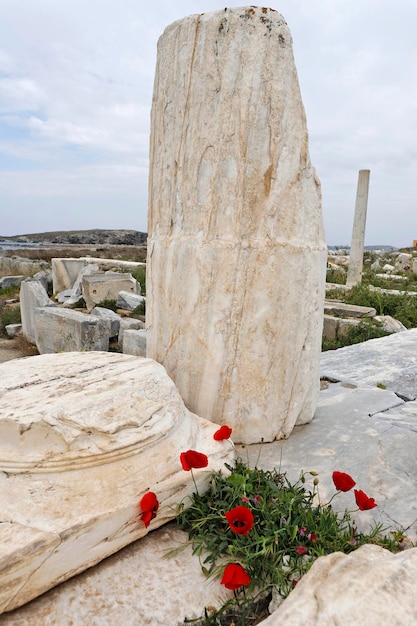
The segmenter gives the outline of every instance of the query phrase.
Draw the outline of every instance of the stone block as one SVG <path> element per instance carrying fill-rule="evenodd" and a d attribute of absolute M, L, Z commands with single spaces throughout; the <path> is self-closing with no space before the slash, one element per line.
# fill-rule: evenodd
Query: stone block
<path fill-rule="evenodd" d="M 133 318 L 127 317 L 122 317 L 120 320 L 120 326 L 119 330 L 118 341 L 120 348 L 123 353 L 123 337 L 125 330 L 132 329 L 132 330 L 145 329 L 145 323 L 141 320 Z"/>
<path fill-rule="evenodd" d="M 6 334 L 7 332 L 8 337 L 13 338 L 22 333 L 22 324 L 9 324 L 5 326 Z"/>
<path fill-rule="evenodd" d="M 323 335 L 326 339 L 331 340 L 337 340 L 337 331 L 338 327 L 339 319 L 329 315 L 324 315 L 323 331 Z"/>
<path fill-rule="evenodd" d="M 146 357 L 146 329 L 140 329 L 138 330 L 125 330 L 123 334 L 123 353 L 137 356 Z"/>
<path fill-rule="evenodd" d="M 11 287 L 19 286 L 24 279 L 25 279 L 25 275 L 20 275 L 16 276 L 5 276 L 1 278 L 0 279 L 0 289 Z"/>
<path fill-rule="evenodd" d="M 395 333 L 400 332 L 408 330 L 401 322 L 388 315 L 381 315 L 379 316 L 375 316 L 375 321 L 381 322 L 383 330 L 390 333 Z"/>
<path fill-rule="evenodd" d="M 117 298 L 117 307 L 129 311 L 133 311 L 139 306 L 146 302 L 146 297 L 123 290 L 118 293 Z"/>
<path fill-rule="evenodd" d="M 11 611 L 65 580 L 81 572 L 174 518 L 176 506 L 181 502 L 186 505 L 195 489 L 191 473 L 182 471 L 179 455 L 190 448 L 207 454 L 208 467 L 192 471 L 200 493 L 205 491 L 211 471 L 225 471 L 225 463 L 232 463 L 235 453 L 229 441 L 216 442 L 212 437 L 218 426 L 196 416 L 187 410 L 174 384 L 161 365 L 149 359 L 104 352 L 45 354 L 0 364 L 0 393 L 2 400 L 0 419 L 0 475 L 7 478 L 0 481 L 1 512 L 0 537 L 0 612 Z M 139 501 L 151 489 L 159 500 L 159 509 L 147 528 L 140 518 Z"/>
<path fill-rule="evenodd" d="M 53 290 L 54 294 L 73 288 L 74 284 L 81 269 L 87 265 L 87 261 L 85 259 L 75 258 L 53 258 L 51 262 L 53 277 Z"/>
<path fill-rule="evenodd" d="M 35 341 L 40 354 L 51 353 L 81 351 L 108 351 L 111 324 L 109 320 L 89 315 L 69 309 L 57 308 L 37 308 L 35 312 Z"/>
<path fill-rule="evenodd" d="M 340 339 L 346 336 L 353 327 L 357 327 L 361 322 L 361 320 L 356 318 L 347 319 L 343 319 L 339 318 L 338 321 L 337 334 L 337 338 Z"/>
<path fill-rule="evenodd" d="M 99 307 L 95 306 L 91 311 L 90 315 L 104 319 L 110 320 L 110 338 L 118 337 L 119 334 L 121 317 L 114 311 L 110 309 L 103 307 Z"/>
<path fill-rule="evenodd" d="M 31 344 L 36 344 L 35 318 L 35 311 L 40 307 L 56 307 L 55 303 L 51 301 L 42 282 L 35 279 L 28 278 L 21 283 L 20 290 L 20 301 L 22 330 L 24 335 Z"/>
<path fill-rule="evenodd" d="M 131 294 L 140 294 L 140 285 L 129 273 L 113 272 L 108 272 L 104 273 L 96 273 L 82 277 L 82 293 L 88 310 L 90 310 L 96 305 L 105 300 L 116 300 L 120 291 L 125 291 Z"/>
<path fill-rule="evenodd" d="M 332 315 L 340 317 L 371 318 L 376 315 L 376 310 L 372 307 L 368 307 L 356 305 L 348 304 L 327 300 L 324 304 L 324 313 L 328 315 Z"/>
<path fill-rule="evenodd" d="M 417 609 L 417 596 L 415 592 L 415 582 L 417 575 L 417 547 L 395 554 L 377 545 L 365 545 L 348 555 L 338 552 L 317 559 L 309 570 L 282 604 L 270 617 L 260 623 L 260 626 L 321 626 L 339 624 L 345 626 L 370 625 L 406 625 L 411 626 L 416 623 Z"/>

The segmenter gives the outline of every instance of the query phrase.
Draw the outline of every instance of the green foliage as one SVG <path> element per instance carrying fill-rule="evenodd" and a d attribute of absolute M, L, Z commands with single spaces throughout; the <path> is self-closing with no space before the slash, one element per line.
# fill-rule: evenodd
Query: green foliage
<path fill-rule="evenodd" d="M 105 299 L 101 301 L 100 302 L 97 306 L 109 309 L 115 312 L 117 311 L 117 303 L 116 299 Z"/>
<path fill-rule="evenodd" d="M 346 272 L 342 270 L 331 269 L 331 270 L 326 273 L 326 282 L 336 284 L 343 284 L 343 286 L 346 282 Z"/>
<path fill-rule="evenodd" d="M 20 290 L 20 285 L 15 286 L 11 286 L 0 289 L 0 297 L 2 300 L 5 299 L 11 299 L 19 296 Z"/>
<path fill-rule="evenodd" d="M 146 267 L 141 266 L 143 267 L 139 267 L 131 272 L 132 276 L 138 281 L 141 286 L 141 293 L 142 295 L 146 295 Z"/>
<path fill-rule="evenodd" d="M 342 337 L 335 339 L 328 339 L 323 336 L 322 341 L 322 351 L 332 350 L 362 342 L 371 339 L 386 336 L 390 334 L 378 326 L 369 322 L 361 322 L 356 326 L 352 326 Z"/>
<path fill-rule="evenodd" d="M 10 324 L 17 324 L 21 323 L 21 319 L 20 306 L 12 306 L 14 307 L 3 306 L 0 310 L 0 334 L 4 336 L 8 336 L 6 332 L 5 327 Z"/>
<path fill-rule="evenodd" d="M 406 328 L 412 328 L 417 327 L 417 296 L 412 295 L 405 292 L 396 294 L 392 294 L 371 290 L 368 285 L 361 283 L 344 293 L 343 301 L 347 303 L 376 308 L 378 315 L 389 315 L 403 323 Z"/>
<path fill-rule="evenodd" d="M 140 319 L 144 318 L 146 314 L 146 301 L 144 300 L 133 310 L 130 316 L 131 317 L 135 318 Z"/>
<path fill-rule="evenodd" d="M 219 611 L 206 614 L 197 624 L 230 624 L 232 618 L 236 626 L 257 623 L 249 620 L 248 615 L 256 613 L 254 606 L 261 598 L 270 597 L 273 587 L 285 598 L 318 557 L 337 551 L 348 553 L 367 543 L 375 543 L 394 551 L 399 550 L 403 534 L 399 531 L 391 537 L 380 537 L 381 526 L 376 524 L 367 536 L 357 531 L 349 513 L 335 514 L 330 504 L 319 504 L 317 490 L 318 480 L 316 472 L 303 473 L 295 484 L 290 483 L 284 473 L 249 468 L 239 459 L 234 466 L 225 465 L 231 472 L 227 478 L 219 472 L 211 474 L 209 491 L 201 496 L 197 493 L 193 495 L 190 508 L 185 510 L 180 506 L 177 512 L 177 521 L 181 529 L 187 532 L 195 554 L 199 556 L 203 571 L 208 576 L 221 576 L 227 563 L 239 563 L 251 577 L 251 584 L 234 592 L 235 597 L 227 602 Z M 254 518 L 254 525 L 246 536 L 232 532 L 225 517 L 226 512 L 242 504 L 251 510 Z M 314 476 L 312 490 L 306 489 L 306 480 L 310 475 Z"/>

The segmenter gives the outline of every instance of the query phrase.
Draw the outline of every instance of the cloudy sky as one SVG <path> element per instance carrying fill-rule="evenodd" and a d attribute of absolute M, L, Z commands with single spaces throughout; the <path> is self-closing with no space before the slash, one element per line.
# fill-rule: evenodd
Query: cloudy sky
<path fill-rule="evenodd" d="M 149 123 L 157 40 L 168 24 L 187 15 L 224 9 L 226 0 L 117 0 L 0 0 L 0 235 L 91 228 L 129 228 L 146 232 Z M 350 243 L 359 169 L 371 169 L 366 240 L 367 245 L 389 244 L 399 247 L 410 246 L 417 233 L 417 0 L 273 0 L 267 5 L 279 11 L 285 18 L 292 33 L 294 52 L 310 135 L 310 154 L 322 183 L 324 220 L 328 245 Z M 230 1 L 227 6 L 241 6 L 245 3 Z"/>

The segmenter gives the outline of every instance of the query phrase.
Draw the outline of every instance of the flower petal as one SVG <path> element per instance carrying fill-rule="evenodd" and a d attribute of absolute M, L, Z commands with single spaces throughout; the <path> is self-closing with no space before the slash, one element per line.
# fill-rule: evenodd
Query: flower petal
<path fill-rule="evenodd" d="M 357 484 L 350 475 L 344 472 L 334 471 L 332 477 L 334 483 L 337 490 L 340 491 L 346 492 L 353 488 Z"/>
<path fill-rule="evenodd" d="M 224 425 L 214 433 L 213 438 L 214 440 L 219 441 L 226 440 L 224 439 L 229 439 L 232 433 L 232 429 L 228 426 Z"/>

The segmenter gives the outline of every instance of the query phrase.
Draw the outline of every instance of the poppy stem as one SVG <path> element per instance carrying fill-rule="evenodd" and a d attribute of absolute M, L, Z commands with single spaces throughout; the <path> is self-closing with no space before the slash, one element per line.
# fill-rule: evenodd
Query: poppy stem
<path fill-rule="evenodd" d="M 195 488 L 195 491 L 198 496 L 199 494 L 198 489 L 195 479 L 192 467 L 191 469 L 191 473 Z"/>

